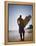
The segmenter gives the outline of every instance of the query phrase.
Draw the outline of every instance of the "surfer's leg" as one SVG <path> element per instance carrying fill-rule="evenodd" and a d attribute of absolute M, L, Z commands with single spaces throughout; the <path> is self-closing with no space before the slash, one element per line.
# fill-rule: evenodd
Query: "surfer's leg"
<path fill-rule="evenodd" d="M 20 33 L 20 37 L 22 41 L 22 33 Z"/>

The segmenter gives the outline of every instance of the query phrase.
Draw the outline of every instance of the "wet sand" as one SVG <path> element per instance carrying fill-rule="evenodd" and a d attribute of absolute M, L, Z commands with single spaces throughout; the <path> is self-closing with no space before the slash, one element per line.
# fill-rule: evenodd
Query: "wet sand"
<path fill-rule="evenodd" d="M 16 41 L 20 41 L 20 36 L 19 31 L 13 30 L 15 31 L 9 31 L 9 35 L 8 39 L 9 37 L 8 41 L 14 41 L 14 42 Z M 29 30 L 26 30 L 25 33 L 24 37 L 24 41 L 32 40 L 32 32 L 29 32 Z"/>

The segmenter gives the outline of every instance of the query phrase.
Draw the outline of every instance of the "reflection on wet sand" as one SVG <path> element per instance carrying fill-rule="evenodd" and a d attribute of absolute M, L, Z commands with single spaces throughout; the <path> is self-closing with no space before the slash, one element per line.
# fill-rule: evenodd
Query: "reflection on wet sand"
<path fill-rule="evenodd" d="M 20 36 L 19 32 L 15 30 L 16 31 L 9 31 L 9 41 L 20 41 Z M 25 29 L 25 34 L 24 39 L 25 41 L 30 40 L 32 40 L 32 29 L 27 29 L 26 31 Z"/>

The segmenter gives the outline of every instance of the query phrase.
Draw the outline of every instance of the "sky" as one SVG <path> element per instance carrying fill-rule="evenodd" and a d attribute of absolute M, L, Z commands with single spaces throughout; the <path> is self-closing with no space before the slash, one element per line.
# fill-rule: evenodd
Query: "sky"
<path fill-rule="evenodd" d="M 18 30 L 19 28 L 18 24 L 17 23 L 17 19 L 18 19 L 21 14 L 23 19 L 25 19 L 26 16 L 31 15 L 32 16 L 32 6 L 24 5 L 13 5 L 9 4 L 8 9 L 9 21 L 9 30 Z M 32 18 L 31 18 L 29 22 L 26 26 L 25 28 L 29 27 L 30 24 L 32 24 Z"/>

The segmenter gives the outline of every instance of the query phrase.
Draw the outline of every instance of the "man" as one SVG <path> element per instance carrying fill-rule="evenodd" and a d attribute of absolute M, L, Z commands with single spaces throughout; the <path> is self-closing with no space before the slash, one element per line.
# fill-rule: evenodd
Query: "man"
<path fill-rule="evenodd" d="M 19 31 L 21 40 L 23 40 L 24 40 L 24 32 L 25 34 L 23 23 L 22 24 L 23 20 L 21 14 L 20 16 L 17 20 L 17 22 L 19 26 Z M 22 38 L 22 33 L 23 35 L 23 39 Z"/>

